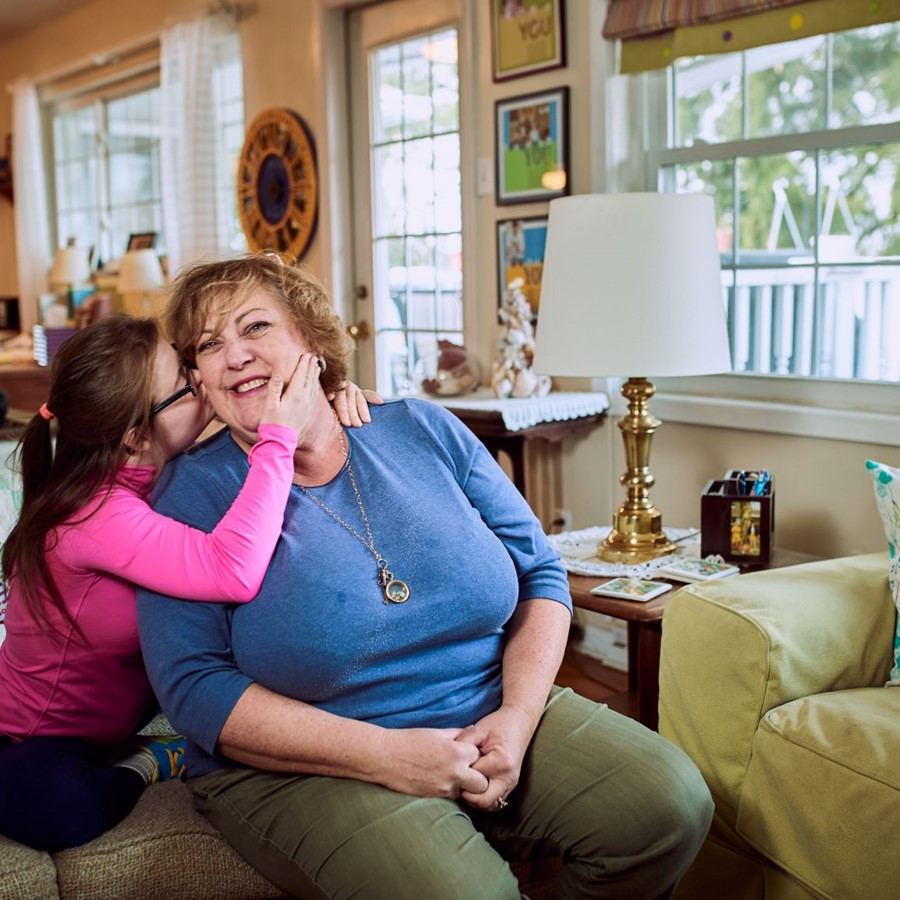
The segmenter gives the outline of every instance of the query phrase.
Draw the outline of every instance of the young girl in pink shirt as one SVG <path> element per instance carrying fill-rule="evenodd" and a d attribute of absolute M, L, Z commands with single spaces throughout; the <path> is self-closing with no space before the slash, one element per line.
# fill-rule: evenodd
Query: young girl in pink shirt
<path fill-rule="evenodd" d="M 26 428 L 18 450 L 24 485 L 21 514 L 3 549 L 2 572 L 9 589 L 5 640 L 0 647 L 0 833 L 38 849 L 54 851 L 89 841 L 125 818 L 148 783 L 182 774 L 183 738 L 125 742 L 149 716 L 154 698 L 143 667 L 136 620 L 135 585 L 200 601 L 249 602 L 257 594 L 278 539 L 293 476 L 293 454 L 302 438 L 310 406 L 323 389 L 319 357 L 303 353 L 286 389 L 276 375 L 249 390 L 267 392 L 266 407 L 244 487 L 218 526 L 209 535 L 153 512 L 146 500 L 165 463 L 192 444 L 213 418 L 202 389 L 171 346 L 162 340 L 155 321 L 114 315 L 74 335 L 54 357 L 49 398 Z M 333 394 L 339 418 L 346 425 L 368 421 L 368 407 L 361 391 L 352 385 Z M 57 425 L 54 446 L 50 426 Z"/>

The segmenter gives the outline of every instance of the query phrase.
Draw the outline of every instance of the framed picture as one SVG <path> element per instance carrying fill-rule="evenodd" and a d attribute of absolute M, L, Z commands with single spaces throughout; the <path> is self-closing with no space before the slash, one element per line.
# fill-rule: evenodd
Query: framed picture
<path fill-rule="evenodd" d="M 128 240 L 128 244 L 126 250 L 129 251 L 144 249 L 154 249 L 157 241 L 157 232 L 146 232 L 144 233 L 131 233 Z"/>
<path fill-rule="evenodd" d="M 548 223 L 547 216 L 497 221 L 498 308 L 510 282 L 518 278 L 523 281 L 522 291 L 532 309 L 532 321 L 537 317 Z"/>
<path fill-rule="evenodd" d="M 495 105 L 496 129 L 496 201 L 498 206 L 533 201 L 548 200 L 568 194 L 568 87 L 561 87 L 554 90 L 497 101 Z"/>
<path fill-rule="evenodd" d="M 565 66 L 564 0 L 490 0 L 491 12 L 493 78 L 496 82 Z"/>

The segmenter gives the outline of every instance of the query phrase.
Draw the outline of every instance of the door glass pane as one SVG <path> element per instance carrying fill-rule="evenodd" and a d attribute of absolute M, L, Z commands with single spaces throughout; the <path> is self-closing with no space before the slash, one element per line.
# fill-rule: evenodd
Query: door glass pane
<path fill-rule="evenodd" d="M 418 391 L 416 364 L 437 353 L 439 339 L 461 344 L 463 336 L 460 144 L 459 139 L 459 90 L 456 29 L 445 29 L 420 35 L 374 50 L 369 57 L 372 135 L 369 160 L 372 174 L 373 286 L 378 390 L 386 396 Z"/>

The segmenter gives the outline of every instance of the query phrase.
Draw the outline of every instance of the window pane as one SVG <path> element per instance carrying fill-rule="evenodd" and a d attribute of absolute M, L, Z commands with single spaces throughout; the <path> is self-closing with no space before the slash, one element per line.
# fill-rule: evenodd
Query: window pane
<path fill-rule="evenodd" d="M 373 149 L 373 230 L 376 237 L 403 233 L 406 227 L 406 209 L 404 189 L 404 144 L 394 143 Z"/>
<path fill-rule="evenodd" d="M 675 146 L 691 146 L 697 142 L 714 143 L 739 139 L 742 135 L 743 101 L 741 91 L 741 54 L 726 54 L 719 56 L 677 60 L 673 67 L 675 102 Z"/>
<path fill-rule="evenodd" d="M 433 130 L 433 109 L 431 93 L 432 86 L 429 62 L 423 54 L 427 39 L 416 39 L 402 45 L 402 68 L 403 134 L 407 138 L 431 134 Z"/>
<path fill-rule="evenodd" d="M 457 63 L 458 51 L 455 31 L 444 31 L 433 36 L 430 43 L 430 51 L 433 64 L 431 75 L 433 87 L 434 119 L 434 129 L 436 133 L 459 130 L 459 84 Z"/>
<path fill-rule="evenodd" d="M 455 133 L 434 139 L 435 191 L 435 223 L 437 232 L 459 232 L 461 228 L 461 191 L 459 134 Z"/>
<path fill-rule="evenodd" d="M 723 262 L 731 262 L 733 255 L 734 227 L 734 183 L 733 172 L 734 166 L 732 160 L 720 161 L 703 160 L 697 163 L 672 167 L 671 171 L 674 176 L 674 190 L 679 193 L 698 193 L 711 195 L 714 199 L 718 249 Z M 664 176 L 668 185 L 668 176 Z"/>
<path fill-rule="evenodd" d="M 848 147 L 822 154 L 822 205 L 819 256 L 822 262 L 861 260 L 882 257 L 900 258 L 900 225 L 897 202 L 900 197 L 900 142 L 874 146 Z"/>
<path fill-rule="evenodd" d="M 377 144 L 397 139 L 402 136 L 403 101 L 402 76 L 400 57 L 400 44 L 375 52 L 372 57 L 372 81 L 373 95 L 376 99 L 373 110 L 373 141 Z"/>
<path fill-rule="evenodd" d="M 833 129 L 855 125 L 869 125 L 900 120 L 900 93 L 897 88 L 900 75 L 900 23 L 894 22 L 837 34 L 833 38 L 833 100 L 829 123 Z"/>
<path fill-rule="evenodd" d="M 738 241 L 741 262 L 761 261 L 763 256 L 786 262 L 796 256 L 811 256 L 812 238 L 815 233 L 815 194 L 816 184 L 815 159 L 805 153 L 791 153 L 738 159 L 739 206 Z"/>
<path fill-rule="evenodd" d="M 803 40 L 747 50 L 748 90 L 749 94 L 748 137 L 752 138 L 772 135 L 801 133 L 823 129 L 825 124 L 826 80 L 826 36 L 819 36 Z"/>

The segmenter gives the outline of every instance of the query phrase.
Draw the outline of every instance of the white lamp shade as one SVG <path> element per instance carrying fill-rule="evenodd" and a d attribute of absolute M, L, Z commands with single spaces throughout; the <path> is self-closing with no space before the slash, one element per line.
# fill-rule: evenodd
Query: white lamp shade
<path fill-rule="evenodd" d="M 51 285 L 63 286 L 67 287 L 86 283 L 90 277 L 90 269 L 86 251 L 73 245 L 57 249 L 50 275 L 50 281 Z"/>
<path fill-rule="evenodd" d="M 588 377 L 605 376 L 648 377 L 710 374 L 731 371 L 731 364 L 713 202 L 709 196 L 665 193 L 632 193 L 576 196 L 551 201 L 536 334 L 534 371 L 551 375 Z"/>
<path fill-rule="evenodd" d="M 158 257 L 153 249 L 149 248 L 128 251 L 121 260 L 117 288 L 120 293 L 143 292 L 152 291 L 162 287 L 165 283 L 164 274 Z"/>

